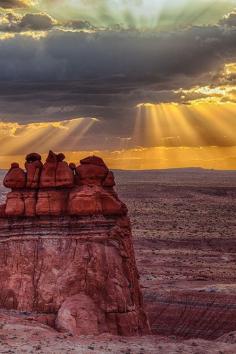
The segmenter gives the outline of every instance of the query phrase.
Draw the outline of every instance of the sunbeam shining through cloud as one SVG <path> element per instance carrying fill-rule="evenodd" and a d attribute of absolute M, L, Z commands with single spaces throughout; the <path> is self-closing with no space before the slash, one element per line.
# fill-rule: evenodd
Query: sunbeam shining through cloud
<path fill-rule="evenodd" d="M 74 151 L 79 145 L 80 141 L 93 124 L 97 121 L 95 118 L 77 118 L 77 119 L 55 122 L 32 123 L 21 125 L 17 123 L 6 123 L 0 122 L 0 129 L 1 149 L 4 154 L 13 154 L 16 152 L 19 154 L 27 154 L 29 147 L 33 150 L 37 151 L 46 152 L 51 149 L 59 152 L 62 147 Z"/>
<path fill-rule="evenodd" d="M 154 168 L 196 166 L 208 168 L 236 169 L 236 4 L 236 0 L 204 0 L 194 1 L 186 0 L 160 1 L 146 0 L 34 0 L 30 1 L 20 0 L 0 1 L 0 167 L 6 167 L 14 155 L 22 162 L 29 148 L 43 154 L 51 148 L 57 151 L 63 150 L 70 157 L 97 152 L 109 160 L 109 164 L 117 168 Z"/>
<path fill-rule="evenodd" d="M 173 1 L 160 0 L 156 1 L 152 0 L 100 0 L 85 1 L 81 0 L 76 1 L 70 0 L 55 1 L 49 0 L 42 0 L 38 2 L 38 8 L 48 12 L 54 16 L 61 19 L 78 19 L 78 17 L 83 21 L 88 21 L 93 25 L 99 27 L 106 27 L 119 26 L 126 29 L 130 28 L 142 30 L 144 29 L 155 30 L 159 28 L 172 28 L 181 27 L 186 25 L 199 24 L 206 24 L 213 23 L 221 18 L 227 12 L 231 10 L 235 6 L 236 2 L 232 0 L 214 1 L 216 0 L 202 0 L 195 2 L 188 0 L 171 0 Z"/>

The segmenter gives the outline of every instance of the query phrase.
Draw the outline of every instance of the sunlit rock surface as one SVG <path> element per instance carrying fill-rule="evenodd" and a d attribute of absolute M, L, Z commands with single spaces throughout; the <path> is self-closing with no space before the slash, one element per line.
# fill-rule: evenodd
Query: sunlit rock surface
<path fill-rule="evenodd" d="M 46 318 L 50 318 L 51 325 L 61 331 L 67 331 L 75 335 L 110 333 L 118 335 L 139 335 L 149 333 L 149 327 L 143 306 L 133 248 L 131 230 L 126 206 L 121 202 L 113 189 L 115 179 L 102 160 L 97 157 L 90 157 L 81 161 L 81 165 L 75 167 L 66 163 L 63 154 L 56 154 L 50 151 L 46 162 L 42 164 L 39 154 L 29 154 L 26 159 L 26 173 L 16 163 L 12 165 L 4 180 L 4 186 L 13 189 L 7 195 L 5 204 L 0 207 L 0 307 L 10 310 L 27 311 L 41 314 Z"/>

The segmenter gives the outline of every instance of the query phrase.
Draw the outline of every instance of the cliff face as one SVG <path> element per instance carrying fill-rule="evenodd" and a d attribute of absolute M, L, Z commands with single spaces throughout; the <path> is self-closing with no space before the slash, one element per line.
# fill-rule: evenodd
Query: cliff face
<path fill-rule="evenodd" d="M 123 335 L 135 335 L 148 333 L 149 329 L 143 306 L 133 248 L 131 231 L 126 207 L 119 199 L 113 188 L 115 184 L 113 174 L 107 168 L 102 160 L 96 157 L 85 158 L 77 168 L 74 164 L 68 165 L 64 160 L 64 155 L 50 152 L 45 164 L 42 164 L 40 154 L 31 154 L 26 157 L 26 172 L 14 163 L 4 179 L 4 185 L 12 190 L 7 196 L 6 204 L 0 207 L 0 306 L 7 309 L 40 313 L 46 316 L 52 316 L 55 327 L 61 330 L 66 330 L 74 334 L 98 334 L 106 332 Z"/>

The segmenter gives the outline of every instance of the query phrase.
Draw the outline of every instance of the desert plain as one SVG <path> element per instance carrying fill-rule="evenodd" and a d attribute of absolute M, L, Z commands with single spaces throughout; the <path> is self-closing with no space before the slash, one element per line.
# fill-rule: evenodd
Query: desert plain
<path fill-rule="evenodd" d="M 128 354 L 149 353 L 192 353 L 196 354 L 213 353 L 236 353 L 236 185 L 236 171 L 219 171 L 194 169 L 182 169 L 147 171 L 114 171 L 117 184 L 116 188 L 122 201 L 127 204 L 131 220 L 136 257 L 145 305 L 153 335 L 136 338 L 128 338 L 106 335 L 74 338 L 66 334 L 59 333 L 47 326 L 36 322 L 32 314 L 0 310 L 0 353 L 124 353 Z M 1 203 L 5 198 L 6 191 L 2 186 L 2 181 L 5 171 L 1 171 L 0 179 L 1 189 Z"/>

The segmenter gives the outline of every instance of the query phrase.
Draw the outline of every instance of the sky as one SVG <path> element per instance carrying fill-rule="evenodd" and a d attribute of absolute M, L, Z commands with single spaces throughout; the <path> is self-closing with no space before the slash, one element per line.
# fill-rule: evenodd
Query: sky
<path fill-rule="evenodd" d="M 12 161 L 18 161 L 23 164 L 25 155 L 30 152 L 38 152 L 45 156 L 49 149 L 65 153 L 69 161 L 78 162 L 80 158 L 93 154 L 103 157 L 111 168 L 128 169 L 152 169 L 198 167 L 213 169 L 236 169 L 236 0 L 86 0 L 0 0 L 0 168 L 7 168 Z"/>

